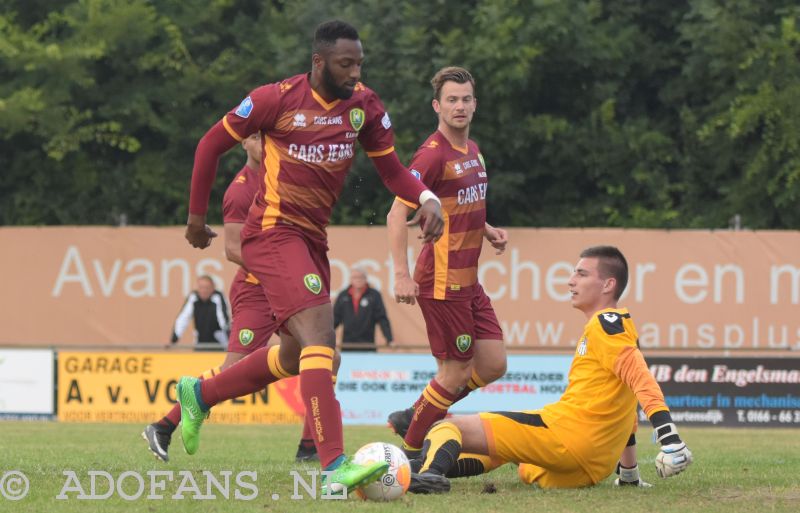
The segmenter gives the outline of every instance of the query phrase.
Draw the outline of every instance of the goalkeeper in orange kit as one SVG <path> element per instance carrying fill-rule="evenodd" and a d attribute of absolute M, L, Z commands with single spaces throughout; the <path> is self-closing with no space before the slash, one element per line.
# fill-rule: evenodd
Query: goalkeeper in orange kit
<path fill-rule="evenodd" d="M 438 493 L 450 491 L 449 478 L 487 472 L 507 462 L 519 463 L 520 478 L 528 484 L 535 483 L 544 488 L 574 488 L 594 485 L 609 476 L 617 466 L 620 477 L 616 482 L 639 481 L 638 469 L 625 468 L 626 458 L 635 460 L 635 433 L 638 401 L 655 429 L 654 439 L 662 445 L 656 460 L 656 467 L 659 477 L 670 477 L 686 469 L 692 461 L 692 454 L 679 436 L 659 386 L 651 374 L 638 347 L 638 335 L 627 309 L 617 307 L 617 302 L 628 282 L 628 267 L 625 258 L 616 247 L 596 246 L 583 251 L 568 284 L 572 306 L 585 314 L 588 320 L 577 346 L 569 373 L 567 389 L 559 401 L 538 410 L 510 412 L 504 411 L 454 417 L 433 426 L 425 438 L 419 472 L 412 475 L 409 491 L 417 493 Z"/>

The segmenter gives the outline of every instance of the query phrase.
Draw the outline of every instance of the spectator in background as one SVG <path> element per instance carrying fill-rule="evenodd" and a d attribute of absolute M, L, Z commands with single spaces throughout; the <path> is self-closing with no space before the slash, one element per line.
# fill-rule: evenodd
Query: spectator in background
<path fill-rule="evenodd" d="M 391 344 L 393 340 L 390 323 L 387 316 L 380 292 L 369 287 L 366 273 L 362 268 L 354 267 L 351 271 L 350 286 L 339 293 L 334 306 L 334 329 L 343 324 L 342 351 L 376 351 L 375 340 L 375 325 L 380 324 L 381 330 L 386 340 L 387 346 Z"/>
<path fill-rule="evenodd" d="M 190 319 L 194 319 L 195 333 L 195 350 L 227 350 L 228 334 L 230 327 L 228 306 L 223 294 L 217 290 L 210 276 L 204 275 L 197 279 L 196 290 L 189 294 L 174 324 L 170 343 L 175 344 L 189 325 Z"/>

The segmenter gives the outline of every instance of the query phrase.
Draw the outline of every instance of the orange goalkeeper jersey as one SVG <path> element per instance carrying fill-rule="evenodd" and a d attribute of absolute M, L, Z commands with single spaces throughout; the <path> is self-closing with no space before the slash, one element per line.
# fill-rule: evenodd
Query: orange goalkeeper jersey
<path fill-rule="evenodd" d="M 596 313 L 586 325 L 577 347 L 569 373 L 567 389 L 558 402 L 545 406 L 541 412 L 541 418 L 596 482 L 602 480 L 611 473 L 630 435 L 636 429 L 636 406 L 638 400 L 648 417 L 657 411 L 668 410 L 659 386 L 653 377 L 638 347 L 638 334 L 627 309 L 606 309 Z"/>

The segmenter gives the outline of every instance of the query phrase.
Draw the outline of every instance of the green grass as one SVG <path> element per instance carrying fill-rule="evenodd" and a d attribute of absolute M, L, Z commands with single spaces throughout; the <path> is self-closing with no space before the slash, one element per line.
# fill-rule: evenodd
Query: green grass
<path fill-rule="evenodd" d="M 393 503 L 372 503 L 351 499 L 347 501 L 291 500 L 292 484 L 289 471 L 317 468 L 292 462 L 300 429 L 296 426 L 204 426 L 200 452 L 192 458 L 183 453 L 179 437 L 174 437 L 169 465 L 156 461 L 149 453 L 140 437 L 141 425 L 122 425 L 0 422 L 0 475 L 11 469 L 23 471 L 30 480 L 29 496 L 13 503 L 0 496 L 0 512 L 158 511 L 207 513 L 229 511 L 287 512 L 314 511 L 459 513 L 464 512 L 647 512 L 739 512 L 800 511 L 800 444 L 797 430 L 715 429 L 682 429 L 683 434 L 695 456 L 695 464 L 686 472 L 672 479 L 658 480 L 652 462 L 657 449 L 647 441 L 649 430 L 641 429 L 639 462 L 644 479 L 656 485 L 651 489 L 616 489 L 610 479 L 591 489 L 546 491 L 526 487 L 517 480 L 515 467 L 508 466 L 481 477 L 453 481 L 452 493 L 440 496 L 407 496 Z M 116 495 L 108 500 L 77 500 L 72 492 L 69 500 L 56 500 L 66 481 L 63 470 L 75 470 L 88 493 L 88 470 L 104 470 L 116 477 L 128 469 L 144 474 L 149 470 L 191 471 L 203 490 L 202 470 L 257 471 L 259 496 L 250 501 L 219 498 L 215 500 L 193 500 L 189 491 L 184 500 L 169 499 L 179 486 L 177 482 L 167 483 L 164 500 L 146 500 L 149 489 L 136 501 L 125 501 Z M 379 441 L 399 442 L 383 427 L 345 427 L 346 447 L 352 452 L 366 442 Z M 482 493 L 486 483 L 493 483 L 498 491 L 493 494 Z M 125 489 L 130 494 L 136 490 L 135 481 L 129 480 Z M 272 492 L 283 496 L 273 502 Z"/>

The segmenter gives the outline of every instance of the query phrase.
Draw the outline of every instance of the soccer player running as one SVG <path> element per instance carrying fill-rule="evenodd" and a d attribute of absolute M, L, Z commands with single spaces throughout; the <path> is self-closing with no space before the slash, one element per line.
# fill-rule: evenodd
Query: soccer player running
<path fill-rule="evenodd" d="M 544 488 L 567 488 L 592 486 L 613 473 L 619 455 L 628 456 L 635 454 L 630 442 L 636 429 L 637 400 L 655 429 L 654 437 L 662 446 L 656 461 L 657 474 L 662 477 L 670 477 L 686 469 L 692 461 L 692 454 L 679 436 L 659 386 L 651 374 L 638 346 L 638 335 L 628 310 L 616 305 L 627 284 L 628 268 L 625 258 L 616 247 L 596 246 L 583 251 L 568 284 L 573 307 L 581 311 L 588 320 L 577 346 L 568 377 L 568 386 L 560 400 L 540 410 L 484 413 L 455 417 L 434 426 L 426 436 L 421 473 L 412 475 L 409 491 L 417 493 L 449 492 L 450 484 L 446 476 L 463 459 L 479 459 L 486 472 L 505 462 L 519 463 L 520 478 L 527 483 L 535 483 Z M 621 477 L 632 481 L 634 476 L 626 475 L 626 469 L 621 469 Z"/>
<path fill-rule="evenodd" d="M 240 267 L 231 285 L 229 295 L 232 307 L 233 322 L 228 344 L 228 351 L 222 364 L 203 373 L 204 378 L 212 377 L 259 348 L 266 347 L 271 337 L 277 330 L 278 326 L 272 315 L 272 310 L 263 290 L 255 277 Z M 242 140 L 241 144 L 247 155 L 247 161 L 228 186 L 223 199 L 223 212 L 225 252 L 227 260 L 242 267 L 240 234 L 259 184 L 259 171 L 263 153 L 260 133 L 257 132 Z M 157 459 L 165 462 L 169 460 L 168 450 L 172 435 L 181 419 L 180 405 L 176 404 L 162 419 L 145 427 L 142 436 L 147 442 L 149 449 Z M 308 424 L 304 422 L 304 433 L 298 448 L 297 461 L 306 461 L 316 458 L 316 448 L 308 443 L 312 436 Z"/>
<path fill-rule="evenodd" d="M 424 318 L 432 354 L 437 359 L 438 371 L 412 408 L 392 413 L 388 420 L 395 432 L 404 438 L 403 447 L 410 459 L 419 456 L 424 437 L 431 425 L 445 417 L 450 406 L 473 391 L 501 377 L 506 371 L 506 356 L 502 331 L 490 301 L 477 278 L 477 267 L 484 236 L 501 255 L 507 245 L 507 233 L 486 223 L 486 197 L 488 181 L 484 160 L 476 143 L 469 139 L 469 129 L 477 103 L 474 91 L 475 82 L 468 70 L 458 67 L 447 67 L 438 71 L 431 81 L 433 92 L 432 106 L 438 117 L 438 128 L 422 145 L 411 160 L 410 171 L 442 199 L 445 222 L 444 235 L 438 241 L 424 244 L 411 279 L 407 257 L 408 231 L 405 221 L 418 204 L 401 198 L 395 200 L 387 217 L 390 245 L 395 268 L 395 295 L 398 302 L 412 304 L 418 302 Z"/>
<path fill-rule="evenodd" d="M 249 393 L 290 374 L 281 355 L 302 349 L 296 360 L 300 376 L 300 392 L 314 428 L 313 435 L 323 470 L 332 471 L 326 488 L 334 494 L 378 478 L 388 468 L 385 462 L 358 466 L 344 456 L 341 412 L 331 380 L 335 342 L 332 308 L 329 296 L 329 268 L 326 227 L 353 160 L 356 139 L 367 152 L 385 185 L 398 197 L 423 205 L 408 225 L 423 225 L 421 237 L 426 243 L 440 238 L 443 225 L 440 200 L 402 166 L 395 152 L 390 119 L 376 93 L 359 82 L 364 55 L 357 31 L 348 23 L 333 21 L 320 24 L 314 36 L 311 72 L 257 88 L 207 132 L 198 145 L 193 170 L 189 219 L 185 236 L 192 246 L 205 249 L 216 234 L 205 224 L 205 214 L 219 156 L 250 134 L 260 132 L 264 139 L 263 178 L 242 232 L 242 257 L 247 270 L 259 280 L 283 332 L 286 328 L 299 345 L 282 338 L 278 356 L 261 349 L 211 379 L 181 378 L 177 387 L 182 409 L 182 438 L 188 453 L 198 450 L 199 429 L 210 407 L 221 401 Z"/>

